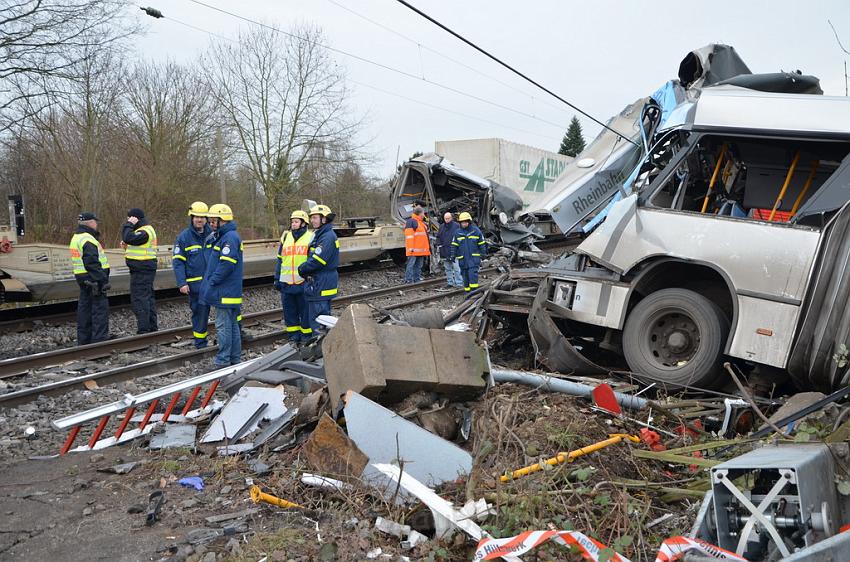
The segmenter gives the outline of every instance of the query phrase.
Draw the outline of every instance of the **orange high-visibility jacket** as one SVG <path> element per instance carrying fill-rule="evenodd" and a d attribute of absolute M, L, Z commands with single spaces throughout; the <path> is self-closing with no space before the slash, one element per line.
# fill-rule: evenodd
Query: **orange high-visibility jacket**
<path fill-rule="evenodd" d="M 427 256 L 431 255 L 428 233 L 427 229 L 421 216 L 414 214 L 407 220 L 404 228 L 406 256 Z"/>

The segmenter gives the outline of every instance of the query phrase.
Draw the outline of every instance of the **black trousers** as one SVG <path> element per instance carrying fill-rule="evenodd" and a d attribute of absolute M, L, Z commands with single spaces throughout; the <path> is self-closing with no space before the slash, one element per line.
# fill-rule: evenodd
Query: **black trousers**
<path fill-rule="evenodd" d="M 77 311 L 77 339 L 78 345 L 83 345 L 107 340 L 109 331 L 108 320 L 108 299 L 106 295 L 93 296 L 91 287 L 80 285 L 80 293 Z"/>
<path fill-rule="evenodd" d="M 157 316 L 154 293 L 154 281 L 156 274 L 156 270 L 138 270 L 130 272 L 130 286 L 131 306 L 137 321 L 137 333 L 141 334 L 156 331 L 158 330 L 157 321 Z"/>

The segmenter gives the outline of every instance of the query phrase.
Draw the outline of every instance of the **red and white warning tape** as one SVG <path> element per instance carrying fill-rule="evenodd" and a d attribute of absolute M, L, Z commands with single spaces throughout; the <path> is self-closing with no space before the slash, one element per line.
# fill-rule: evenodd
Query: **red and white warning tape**
<path fill-rule="evenodd" d="M 497 539 L 491 538 L 484 538 L 479 542 L 472 562 L 498 559 L 507 555 L 519 556 L 550 540 L 565 547 L 576 547 L 584 559 L 594 562 L 599 562 L 607 548 L 604 544 L 577 531 L 529 531 L 513 537 Z M 719 559 L 746 562 L 747 560 L 733 553 L 701 540 L 678 536 L 663 541 L 656 558 L 656 562 L 674 562 L 682 559 L 687 552 L 696 551 Z M 613 562 L 631 562 L 625 556 L 607 550 L 603 559 Z"/>

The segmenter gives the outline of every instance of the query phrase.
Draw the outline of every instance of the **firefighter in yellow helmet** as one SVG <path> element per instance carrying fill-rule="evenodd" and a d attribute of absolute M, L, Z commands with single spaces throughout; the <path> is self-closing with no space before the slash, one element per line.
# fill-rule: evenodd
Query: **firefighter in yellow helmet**
<path fill-rule="evenodd" d="M 130 288 L 131 306 L 137 321 L 137 334 L 158 331 L 157 315 L 154 291 L 154 283 L 157 267 L 157 236 L 155 230 L 149 223 L 143 210 L 139 208 L 131 208 L 127 214 L 127 219 L 122 228 L 122 240 L 125 245 L 125 261 L 130 273 Z"/>
<path fill-rule="evenodd" d="M 188 295 L 195 348 L 199 349 L 207 347 L 208 325 L 210 307 L 202 303 L 200 299 L 200 290 L 206 267 L 206 253 L 204 249 L 205 241 L 212 231 L 207 220 L 208 207 L 205 202 L 197 201 L 191 204 L 188 210 L 189 223 L 188 227 L 179 233 L 174 245 L 173 252 L 172 266 L 176 280 L 176 285 L 182 294 Z"/>
<path fill-rule="evenodd" d="M 278 257 L 275 272 L 275 287 L 281 291 L 281 298 L 284 324 L 290 341 L 295 343 L 308 340 L 312 335 L 308 307 L 304 289 L 304 279 L 298 274 L 298 267 L 307 261 L 309 244 L 312 240 L 313 234 L 308 228 L 309 224 L 309 216 L 303 210 L 294 210 L 290 216 L 290 229 L 283 232 L 278 249 Z"/>
<path fill-rule="evenodd" d="M 469 212 L 461 212 L 458 218 L 461 227 L 455 234 L 451 243 L 450 258 L 458 260 L 464 285 L 464 291 L 469 292 L 476 290 L 479 286 L 479 270 L 482 257 L 486 256 L 486 242 L 480 229 L 473 222 Z"/>
<path fill-rule="evenodd" d="M 308 248 L 307 260 L 297 267 L 298 275 L 305 279 L 305 295 L 308 303 L 310 327 L 314 335 L 321 328 L 316 320 L 319 315 L 331 315 L 331 300 L 338 294 L 339 242 L 333 228 L 333 222 L 335 215 L 328 206 L 321 204 L 312 207 L 309 212 L 310 223 L 314 230 L 312 239 Z"/>
<path fill-rule="evenodd" d="M 214 360 L 214 364 L 218 366 L 235 365 L 241 361 L 241 333 L 238 323 L 242 301 L 243 257 L 243 246 L 237 228 L 232 209 L 226 204 L 215 204 L 209 208 L 208 217 L 215 230 L 212 249 L 207 258 L 207 265 L 202 284 L 201 299 L 205 304 L 216 308 L 216 328 L 219 351 Z"/>

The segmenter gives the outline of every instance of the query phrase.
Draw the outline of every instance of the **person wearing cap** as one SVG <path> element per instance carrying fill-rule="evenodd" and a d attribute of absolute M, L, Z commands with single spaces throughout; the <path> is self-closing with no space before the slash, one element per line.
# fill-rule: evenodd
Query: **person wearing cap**
<path fill-rule="evenodd" d="M 176 280 L 176 284 L 181 294 L 188 295 L 195 348 L 199 349 L 207 347 L 208 325 L 210 307 L 200 302 L 200 288 L 206 268 L 206 254 L 204 250 L 205 241 L 212 231 L 207 220 L 208 206 L 203 202 L 197 201 L 191 204 L 187 213 L 189 220 L 189 226 L 179 233 L 174 245 L 173 252 L 172 266 Z"/>
<path fill-rule="evenodd" d="M 425 222 L 423 208 L 418 205 L 414 207 L 411 215 L 406 222 L 404 230 L 407 261 L 405 272 L 405 283 L 414 283 L 422 280 L 422 271 L 426 258 L 431 255 L 428 231 Z"/>
<path fill-rule="evenodd" d="M 231 208 L 224 204 L 215 204 L 210 207 L 207 214 L 211 225 L 215 231 L 212 250 L 209 254 L 201 287 L 201 302 L 216 309 L 215 323 L 219 350 L 213 361 L 215 365 L 220 367 L 238 364 L 241 360 L 241 333 L 238 321 L 242 302 L 243 246 Z"/>
<path fill-rule="evenodd" d="M 312 335 L 312 330 L 308 313 L 308 306 L 304 290 L 304 279 L 298 274 L 298 267 L 307 261 L 309 246 L 314 234 L 308 229 L 309 217 L 305 211 L 296 210 L 291 213 L 290 220 L 290 228 L 281 235 L 275 274 L 275 287 L 281 291 L 281 296 L 284 324 L 290 340 L 295 343 L 308 340 Z"/>
<path fill-rule="evenodd" d="M 137 333 L 140 334 L 157 331 L 158 327 L 154 290 L 154 284 L 157 268 L 157 236 L 155 230 L 148 222 L 142 209 L 132 207 L 127 214 L 127 219 L 122 228 L 122 240 L 125 245 L 125 261 L 130 273 L 130 288 L 131 306 L 137 321 Z"/>
<path fill-rule="evenodd" d="M 437 235 L 437 242 L 442 265 L 447 277 L 447 283 L 449 288 L 459 288 L 464 287 L 463 281 L 457 260 L 451 258 L 451 244 L 455 234 L 459 228 L 459 224 L 453 220 L 453 214 L 447 211 L 444 215 L 444 222 L 439 228 Z"/>
<path fill-rule="evenodd" d="M 331 315 L 331 301 L 338 293 L 339 242 L 333 228 L 334 214 L 328 206 L 320 204 L 312 207 L 309 212 L 310 223 L 314 230 L 312 239 L 308 247 L 307 260 L 296 268 L 299 276 L 305 279 L 305 294 L 308 305 L 308 315 L 313 337 L 320 327 L 317 321 L 318 315 Z"/>
<path fill-rule="evenodd" d="M 469 293 L 479 287 L 478 281 L 479 271 L 482 256 L 486 255 L 486 242 L 479 228 L 473 222 L 469 212 L 461 212 L 458 218 L 461 227 L 456 233 L 451 243 L 450 258 L 458 260 L 464 285 L 464 290 Z"/>
<path fill-rule="evenodd" d="M 78 227 L 70 242 L 69 247 L 74 276 L 80 288 L 80 293 L 77 308 L 77 342 L 79 346 L 106 340 L 109 336 L 108 307 L 107 291 L 110 289 L 109 278 L 110 267 L 105 253 L 100 241 L 100 233 L 97 229 L 98 218 L 91 212 L 82 212 L 78 218 Z"/>

